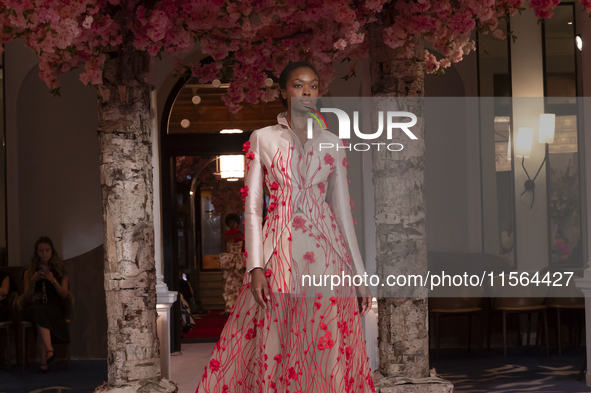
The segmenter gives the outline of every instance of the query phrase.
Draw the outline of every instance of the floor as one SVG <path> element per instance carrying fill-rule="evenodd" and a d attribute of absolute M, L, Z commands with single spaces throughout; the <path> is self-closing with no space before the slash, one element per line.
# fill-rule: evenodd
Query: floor
<path fill-rule="evenodd" d="M 215 343 L 193 343 L 189 344 L 181 344 L 181 353 L 173 353 L 171 356 L 171 367 L 172 379 L 176 382 L 179 389 L 177 393 L 195 393 L 198 384 L 201 380 L 205 366 L 207 365 Z"/>
<path fill-rule="evenodd" d="M 86 360 L 84 361 L 72 361 L 70 370 L 68 370 L 65 362 L 58 361 L 50 366 L 50 372 L 43 374 L 38 374 L 39 364 L 35 363 L 29 365 L 26 372 L 22 372 L 22 367 L 13 367 L 9 374 L 4 363 L 0 364 L 0 393 L 79 393 L 94 392 L 95 388 L 101 385 L 107 378 L 107 364 L 106 360 Z"/>
<path fill-rule="evenodd" d="M 585 360 L 585 347 L 568 349 L 559 357 L 555 351 L 548 357 L 542 348 L 512 348 L 507 357 L 503 357 L 500 349 L 493 349 L 490 354 L 482 354 L 475 350 L 471 355 L 466 350 L 442 349 L 440 357 L 436 358 L 432 355 L 430 367 L 435 368 L 439 375 L 451 381 L 454 385 L 454 392 L 469 392 L 520 393 L 527 392 L 574 393 L 591 392 L 591 388 L 586 386 L 583 380 L 577 378 Z M 107 379 L 107 365 L 105 359 L 93 361 L 73 361 L 70 371 L 66 369 L 66 364 L 62 362 L 54 364 L 50 373 L 44 374 L 37 374 L 38 364 L 31 364 L 26 373 L 15 366 L 9 374 L 4 365 L 0 363 L 0 393 L 77 393 L 92 392 Z M 172 354 L 171 359 L 172 378 L 177 384 L 180 393 L 194 393 L 213 350 L 214 343 L 182 344 L 181 352 Z"/>
<path fill-rule="evenodd" d="M 503 393 L 542 392 L 551 392 L 556 393 L 571 392 L 575 393 L 591 392 L 591 388 L 586 386 L 584 378 L 579 380 L 580 371 L 584 364 L 586 351 L 584 347 L 567 349 L 559 356 L 555 349 L 548 357 L 544 348 L 532 348 L 520 347 L 509 350 L 507 358 L 502 355 L 502 348 L 492 349 L 491 354 L 482 354 L 475 350 L 470 354 L 465 350 L 441 350 L 441 356 L 434 359 L 432 354 L 430 367 L 436 369 L 438 375 L 454 383 L 454 392 L 468 392 L 472 393 L 487 392 Z"/>

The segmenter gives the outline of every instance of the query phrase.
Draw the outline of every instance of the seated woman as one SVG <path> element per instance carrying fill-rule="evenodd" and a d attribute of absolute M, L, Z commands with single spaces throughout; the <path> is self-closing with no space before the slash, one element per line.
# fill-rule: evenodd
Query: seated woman
<path fill-rule="evenodd" d="M 35 244 L 35 251 L 28 267 L 24 275 L 24 299 L 27 304 L 25 311 L 25 319 L 34 324 L 37 330 L 37 342 L 41 357 L 41 371 L 47 371 L 47 365 L 55 360 L 52 341 L 69 342 L 69 334 L 63 308 L 63 301 L 68 295 L 68 276 L 63 263 L 53 245 L 52 241 L 47 237 L 40 237 Z"/>
<path fill-rule="evenodd" d="M 8 321 L 9 317 L 9 310 L 8 295 L 12 292 L 17 290 L 16 285 L 12 279 L 4 272 L 0 271 L 0 322 Z"/>

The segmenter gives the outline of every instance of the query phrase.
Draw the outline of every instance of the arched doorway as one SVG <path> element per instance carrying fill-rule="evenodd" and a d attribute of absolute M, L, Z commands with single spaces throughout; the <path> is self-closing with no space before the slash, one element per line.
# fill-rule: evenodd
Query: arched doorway
<path fill-rule="evenodd" d="M 223 155 L 243 155 L 242 146 L 248 139 L 253 130 L 277 123 L 276 116 L 285 109 L 279 100 L 244 108 L 236 114 L 231 114 L 220 97 L 226 92 L 227 84 L 200 84 L 196 78 L 186 78 L 178 81 L 172 90 L 165 104 L 161 125 L 160 143 L 161 155 L 163 248 L 164 260 L 164 279 L 171 291 L 179 291 L 182 278 L 180 274 L 185 273 L 193 289 L 197 306 L 202 309 L 223 308 L 221 272 L 215 256 L 226 249 L 222 234 L 227 229 L 223 223 L 225 215 L 232 212 L 242 215 L 240 188 L 241 178 L 236 182 L 236 186 L 228 186 L 227 181 L 216 176 L 216 157 Z M 180 305 L 176 302 L 171 323 L 172 335 L 172 350 L 179 351 L 182 340 L 180 330 Z M 241 133 L 219 133 L 223 130 L 241 130 Z M 224 198 L 219 198 L 222 192 L 226 193 Z M 240 201 L 237 209 L 236 197 Z"/>

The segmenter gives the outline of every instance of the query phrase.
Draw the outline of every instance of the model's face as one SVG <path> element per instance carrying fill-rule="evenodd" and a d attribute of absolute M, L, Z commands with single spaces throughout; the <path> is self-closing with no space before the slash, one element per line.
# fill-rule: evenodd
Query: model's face
<path fill-rule="evenodd" d="M 233 229 L 237 228 L 238 224 L 236 221 L 232 220 L 230 220 L 228 224 L 229 228 Z"/>
<path fill-rule="evenodd" d="M 310 110 L 304 107 L 316 108 L 315 107 L 318 95 L 319 83 L 316 73 L 311 69 L 307 67 L 301 67 L 292 71 L 286 85 L 286 89 L 281 89 L 282 98 L 287 99 L 288 111 L 292 111 L 292 98 L 296 98 L 293 103 L 293 109 L 298 111 L 305 112 Z"/>
<path fill-rule="evenodd" d="M 46 263 L 51 259 L 52 255 L 52 253 L 51 246 L 47 244 L 42 243 L 38 245 L 37 250 L 37 254 L 41 261 L 45 263 Z"/>

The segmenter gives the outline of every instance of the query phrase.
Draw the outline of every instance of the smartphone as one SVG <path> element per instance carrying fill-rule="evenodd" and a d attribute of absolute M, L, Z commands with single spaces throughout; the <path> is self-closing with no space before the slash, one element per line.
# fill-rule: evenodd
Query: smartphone
<path fill-rule="evenodd" d="M 185 273 L 182 273 L 182 279 L 185 281 L 187 281 L 187 277 Z"/>

